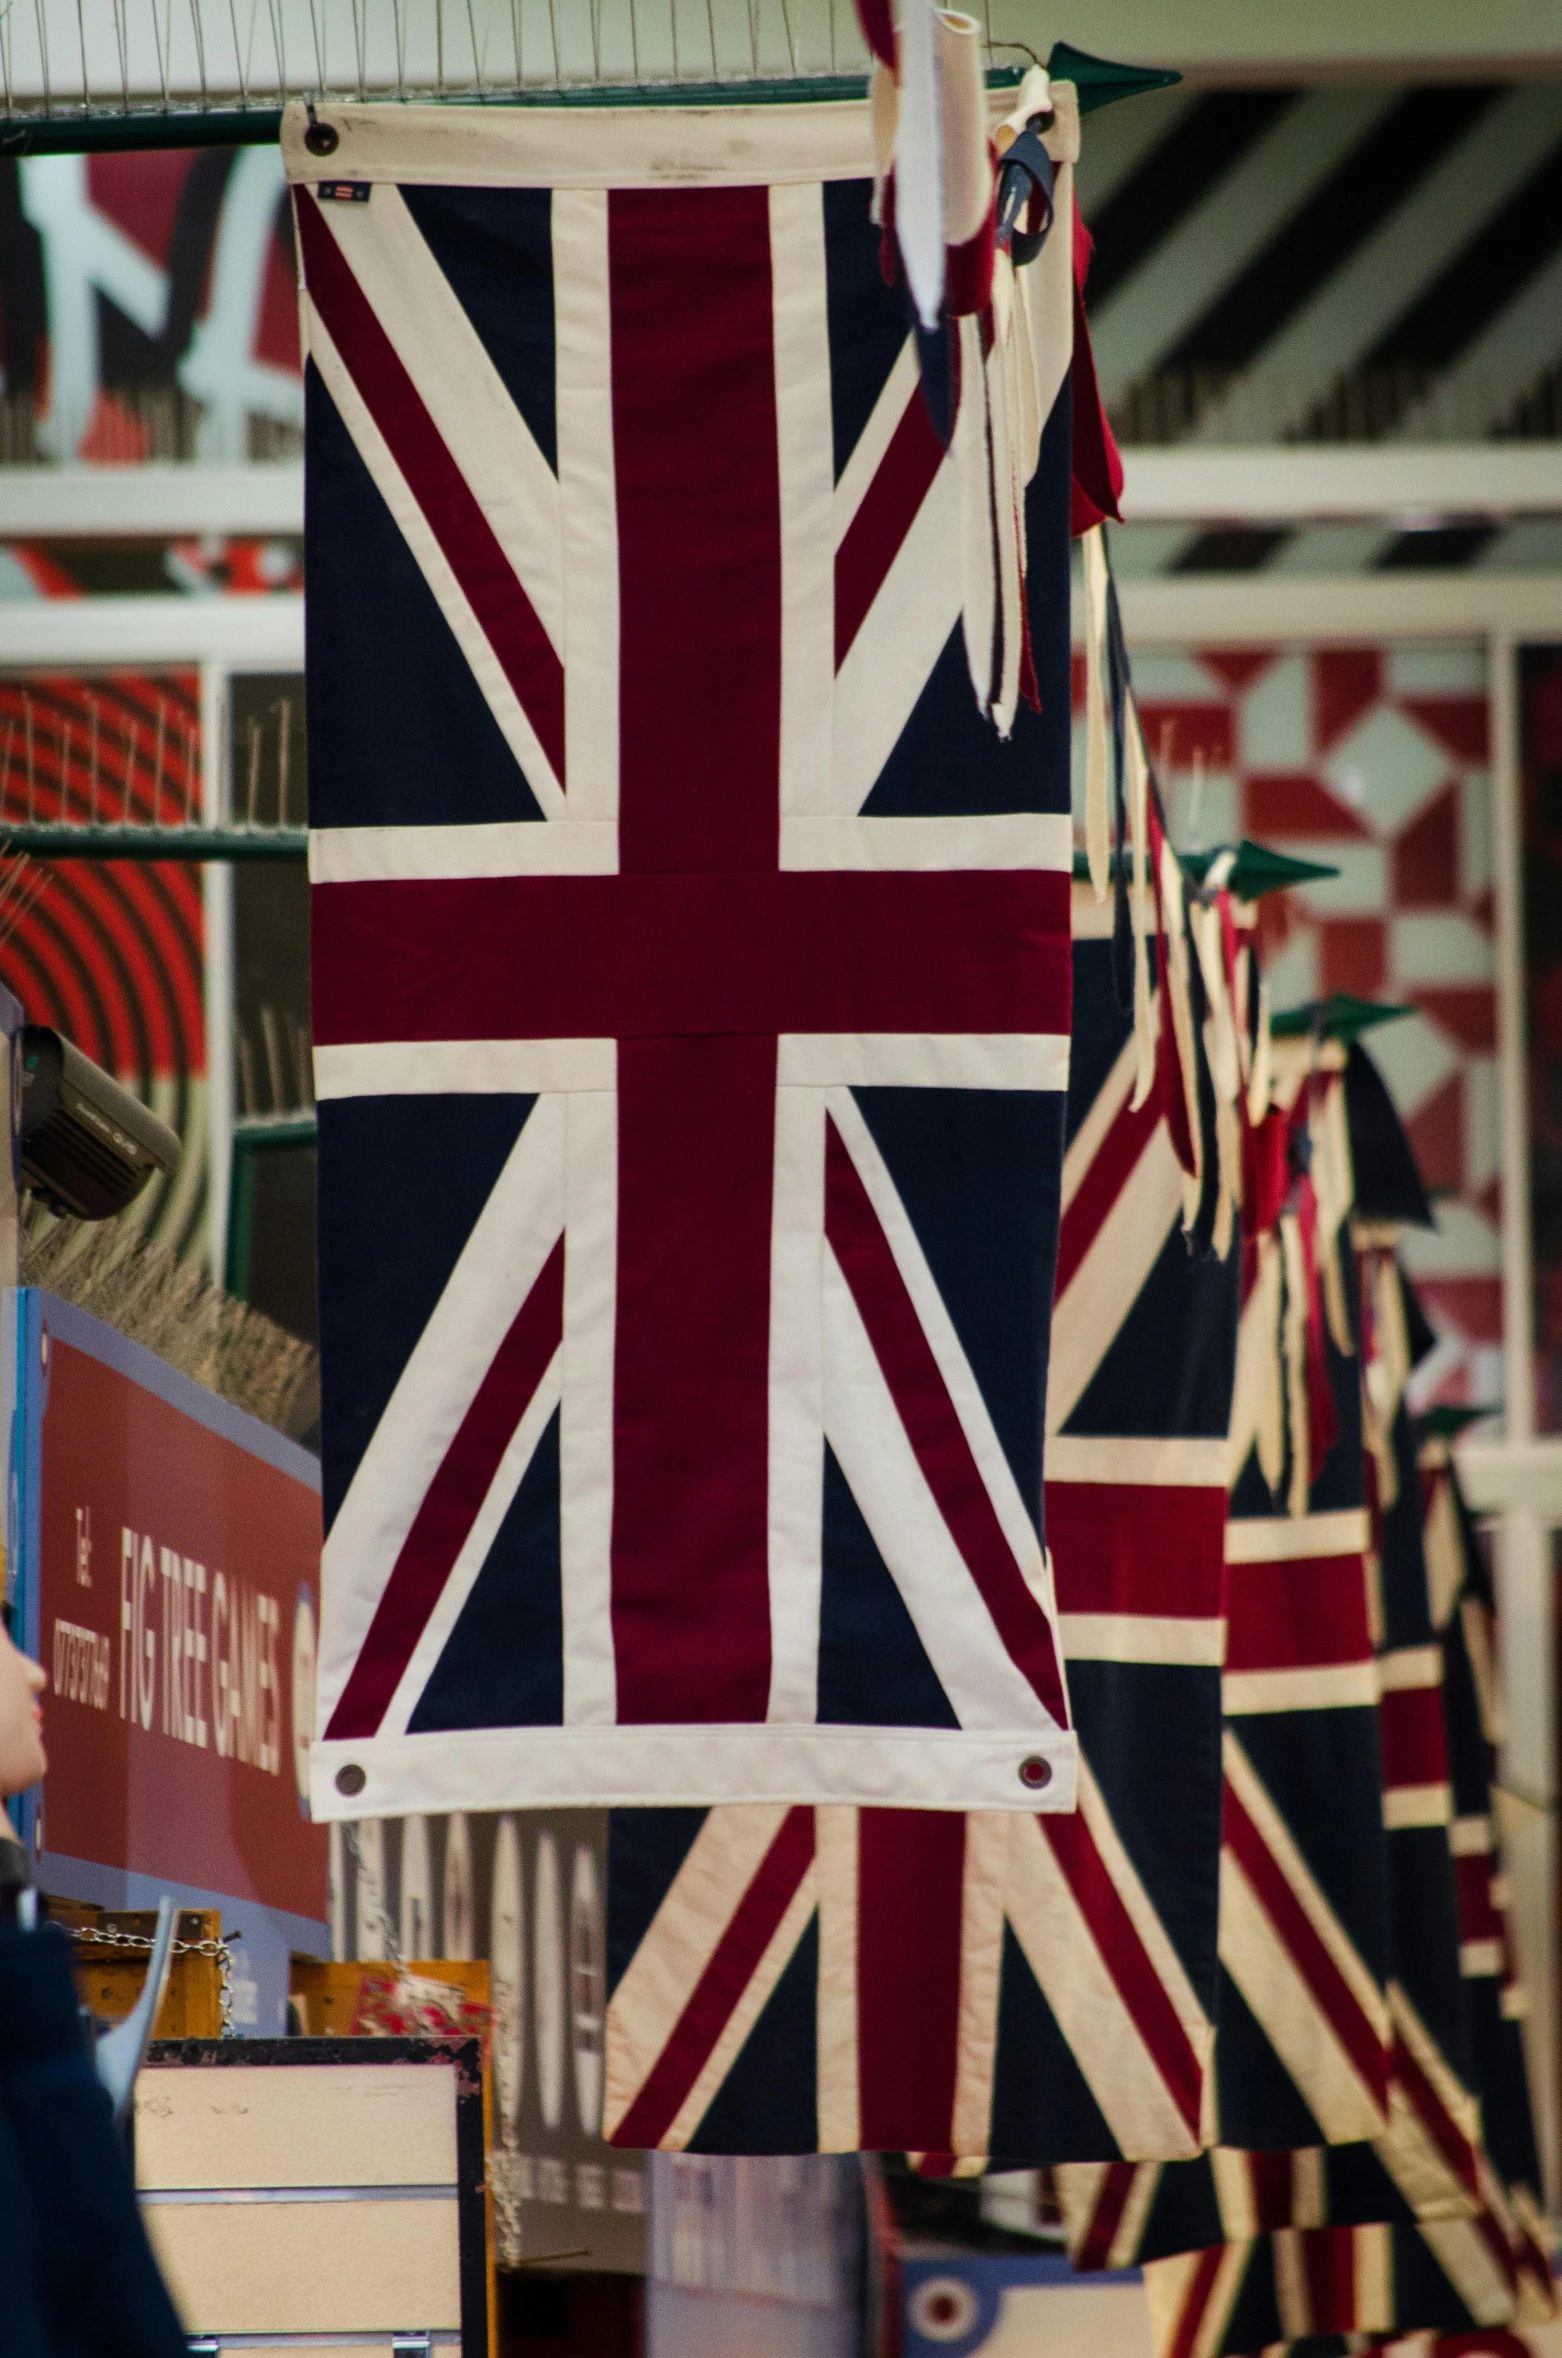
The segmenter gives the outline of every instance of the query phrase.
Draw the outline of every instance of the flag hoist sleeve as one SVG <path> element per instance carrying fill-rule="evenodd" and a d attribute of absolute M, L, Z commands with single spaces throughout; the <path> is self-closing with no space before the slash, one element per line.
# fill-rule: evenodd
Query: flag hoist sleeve
<path fill-rule="evenodd" d="M 751 1804 L 771 1942 L 818 1879 L 811 1808 L 876 1803 L 953 1812 L 1070 1813 L 1078 1763 L 1043 1520 L 1042 1431 L 1069 1061 L 1069 254 L 1063 233 L 1021 268 L 1000 256 L 1001 304 L 918 342 L 903 286 L 884 282 L 867 103 L 601 110 L 325 106 L 284 124 L 304 283 L 313 1020 L 319 1104 L 325 1544 L 313 1809 L 324 1818 L 531 1804 Z M 1046 136 L 1066 184 L 1078 117 L 1060 83 Z"/>

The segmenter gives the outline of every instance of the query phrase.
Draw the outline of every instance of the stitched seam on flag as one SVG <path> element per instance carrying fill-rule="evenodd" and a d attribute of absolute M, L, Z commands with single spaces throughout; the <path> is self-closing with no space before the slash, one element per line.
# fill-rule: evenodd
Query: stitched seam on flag
<path fill-rule="evenodd" d="M 816 1868 L 810 1863 L 797 1886 L 769 1942 L 677 2114 L 658 2142 L 663 2150 L 684 2150 L 694 2137 L 792 1959 L 817 1908 Z"/>
<path fill-rule="evenodd" d="M 674 2123 L 773 1941 L 814 1858 L 813 1815 L 805 1805 L 790 1808 L 722 1930 L 680 2014 L 639 2087 L 612 2129 L 613 2143 L 654 2148 Z"/>
<path fill-rule="evenodd" d="M 1379 2043 L 1386 2048 L 1388 2037 L 1387 1998 L 1338 1920 L 1304 1856 L 1235 1735 L 1226 1730 L 1222 1745 L 1228 1803 L 1234 1798 L 1251 1831 L 1258 1853 L 1269 1858 L 1330 1958 L 1332 1967 L 1361 2015 L 1375 2026 Z"/>
<path fill-rule="evenodd" d="M 832 1118 L 827 1125 L 826 1235 L 855 1303 L 921 1469 L 1004 1647 L 1060 1727 L 1068 1725 L 1068 1710 L 1051 1623 L 1017 1563 L 931 1345 L 861 1177 Z"/>
<path fill-rule="evenodd" d="M 1223 1675 L 1223 1712 L 1226 1718 L 1310 1709 L 1367 1708 L 1377 1701 L 1374 1664 L 1370 1661 L 1329 1667 L 1235 1672 L 1227 1667 Z"/>
<path fill-rule="evenodd" d="M 1389 2006 L 1394 2029 L 1395 2070 L 1401 2084 L 1456 2175 L 1474 2187 L 1480 2134 L 1479 2106 L 1444 2057 L 1401 1983 L 1389 1984 Z"/>
<path fill-rule="evenodd" d="M 411 1652 L 379 1730 L 387 1736 L 404 1735 L 425 1686 L 436 1668 L 535 1455 L 536 1449 L 559 1407 L 562 1390 L 563 1353 L 556 1351 L 517 1423 L 426 1622 Z"/>
<path fill-rule="evenodd" d="M 1320 2030 L 1379 2115 L 1372 2129 L 1380 2128 L 1387 2081 L 1387 2057 L 1373 2020 L 1362 2008 L 1227 1784 L 1223 1885 L 1231 1884 L 1230 1899 L 1222 1908 L 1221 1958 L 1294 2078 L 1300 2074 L 1304 2092 L 1328 2134 L 1340 2133 L 1315 2074 L 1327 2059 L 1317 2049 Z M 1287 1980 L 1306 1995 L 1314 2061 L 1301 2056 L 1281 2008 Z M 1267 1977 L 1255 1971 L 1255 1962 L 1238 1933 L 1243 1892 L 1255 1916 L 1248 1936 L 1261 1925 L 1273 1948 Z M 1283 1978 L 1274 1970 L 1282 1959 L 1287 1970 Z"/>
<path fill-rule="evenodd" d="M 1484 2214 L 1472 2221 L 1418 2222 L 1419 2235 L 1478 2326 L 1498 2326 L 1508 2323 L 1512 2315 L 1512 2277 L 1510 2253 L 1495 2223 Z"/>
<path fill-rule="evenodd" d="M 1164 1489 L 1226 1493 L 1226 1437 L 1115 1435 L 1079 1435 L 1060 1433 L 1048 1438 L 1046 1477 L 1049 1492 L 1055 1485 L 1105 1485 L 1153 1491 Z"/>
<path fill-rule="evenodd" d="M 1081 1763 L 1078 1813 L 1071 1821 L 1038 1821 L 1113 1983 L 1196 2147 L 1202 2106 L 1204 2072 L 1199 2051 L 1166 1981 L 1168 1964 L 1180 1972 L 1162 1935 L 1163 1954 L 1153 1957 L 1142 1926 L 1119 1887 L 1119 1879 L 1133 1873 L 1119 1845 L 1114 1874 L 1102 1849 L 1110 1826 L 1093 1779 Z M 1183 1992 L 1184 2008 L 1191 2002 L 1191 1992 Z"/>
<path fill-rule="evenodd" d="M 858 2041 L 858 1810 L 849 1806 L 828 1804 L 815 1807 L 816 1877 L 820 1920 L 816 2044 L 817 2076 L 816 2113 L 820 2150 L 855 2152 L 861 2143 Z"/>
<path fill-rule="evenodd" d="M 1060 1193 L 1060 1218 L 1066 1215 L 1132 1093 L 1137 1067 L 1135 1043 L 1130 1036 L 1094 1097 L 1064 1155 Z M 1071 895 L 1071 907 L 1081 888 L 1075 886 Z"/>
<path fill-rule="evenodd" d="M 1059 1614 L 1059 1629 L 1066 1661 L 1088 1660 L 1151 1664 L 1166 1667 L 1221 1668 L 1225 1647 L 1225 1622 L 1222 1618 L 1121 1613 L 1064 1612 Z"/>
<path fill-rule="evenodd" d="M 1005 1888 L 1011 1837 L 1017 1821 L 1010 1813 L 974 1812 L 966 1816 L 962 1885 L 962 1928 L 955 2086 L 952 2113 L 952 2149 L 957 2155 L 986 2155 L 989 2149 L 1003 1949 Z"/>
<path fill-rule="evenodd" d="M 1140 1295 L 1177 1223 L 1182 1203 L 1182 1174 L 1164 1124 L 1158 1124 L 1151 1132 L 1138 1159 L 1097 1230 L 1068 1288 L 1055 1293 L 1049 1359 L 1047 1407 L 1047 1434 L 1056 1433 L 1072 1415 L 1117 1340 L 1123 1321 Z"/>
<path fill-rule="evenodd" d="M 555 1244 L 483 1378 L 428 1489 L 395 1562 L 326 1733 L 329 1738 L 347 1739 L 376 1733 L 475 1517 L 470 1499 L 485 1497 L 524 1409 L 539 1386 L 562 1339 L 564 1245 L 562 1236 Z"/>
<path fill-rule="evenodd" d="M 1366 1510 L 1353 1508 L 1298 1516 L 1234 1517 L 1227 1524 L 1226 1561 L 1228 1565 L 1305 1561 L 1364 1554 L 1371 1538 Z"/>
<path fill-rule="evenodd" d="M 557 779 L 564 780 L 564 672 L 540 619 L 483 512 L 308 192 L 299 190 L 297 208 L 310 297 L 438 541 L 506 675 L 524 707 Z"/>
<path fill-rule="evenodd" d="M 1063 1296 L 1074 1277 L 1163 1117 L 1154 1093 L 1136 1112 L 1126 1101 L 1061 1217 L 1054 1293 Z"/>
<path fill-rule="evenodd" d="M 705 1970 L 726 1929 L 732 1891 L 745 1889 L 770 1849 L 789 1812 L 786 1802 L 710 1808 L 609 2001 L 606 2070 L 605 2133 L 610 2137 L 674 2029 L 692 1987 Z"/>
<path fill-rule="evenodd" d="M 875 401 L 872 411 L 849 455 L 832 492 L 832 555 L 847 533 L 861 501 L 873 485 L 910 399 L 920 397 L 920 374 L 914 338 L 908 334 Z"/>
<path fill-rule="evenodd" d="M 926 689 L 928 678 L 961 619 L 963 588 L 958 552 L 958 488 L 952 468 L 941 469 L 837 673 L 832 715 L 832 799 L 838 810 L 861 811 Z"/>
<path fill-rule="evenodd" d="M 558 481 L 473 323 L 395 185 L 379 187 L 373 207 L 334 206 L 326 224 L 443 442 L 468 482 L 554 651 L 563 656 L 562 544 Z"/>
<path fill-rule="evenodd" d="M 358 1654 L 383 1587 L 385 1568 L 394 1563 L 478 1386 L 565 1225 L 562 1180 L 564 1122 L 561 1102 L 541 1097 L 528 1114 L 364 1450 L 324 1543 L 321 1639 L 318 1669 L 320 1720 L 328 1722 Z"/>
<path fill-rule="evenodd" d="M 835 562 L 835 662 L 839 671 L 946 457 L 919 396 L 914 396 L 906 405 L 884 457 L 837 546 Z"/>
<path fill-rule="evenodd" d="M 530 715 L 510 679 L 420 503 L 334 343 L 319 308 L 306 296 L 309 353 L 369 476 L 420 572 L 451 635 L 498 727 L 545 815 L 556 816 L 564 809 L 563 792 Z"/>

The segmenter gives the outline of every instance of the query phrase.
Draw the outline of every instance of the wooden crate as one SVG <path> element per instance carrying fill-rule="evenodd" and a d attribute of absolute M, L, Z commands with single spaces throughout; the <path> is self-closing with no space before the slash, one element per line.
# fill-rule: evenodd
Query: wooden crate
<path fill-rule="evenodd" d="M 72 1933 L 77 1987 L 83 2003 L 98 2020 L 115 2022 L 130 2014 L 144 1987 L 150 1952 L 92 1941 L 91 1934 L 98 1929 L 151 1938 L 157 1926 L 155 1910 L 109 1910 L 51 1899 L 50 1916 Z M 152 2035 L 159 2039 L 220 2036 L 222 2030 L 221 1961 L 216 1955 L 175 1954 Z M 222 1924 L 218 1910 L 180 1910 L 175 1927 L 176 1944 L 220 1939 Z"/>
<path fill-rule="evenodd" d="M 366 1971 L 386 1971 L 385 1965 L 323 1960 L 294 1953 L 291 1960 L 290 1997 L 297 2011 L 301 2032 L 310 2037 L 350 2035 L 356 2015 L 362 1978 Z M 408 1960 L 409 1973 L 459 1988 L 485 2005 L 490 2002 L 490 1970 L 488 1960 Z"/>

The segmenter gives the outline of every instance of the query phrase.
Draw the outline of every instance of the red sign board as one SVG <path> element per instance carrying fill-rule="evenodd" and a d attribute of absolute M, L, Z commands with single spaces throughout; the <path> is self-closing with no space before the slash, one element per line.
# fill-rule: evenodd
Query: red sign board
<path fill-rule="evenodd" d="M 202 1390 L 85 1315 L 42 1294 L 21 1294 L 23 1579 L 28 1633 L 50 1675 L 44 1735 L 50 1762 L 35 1839 L 46 1889 L 51 1865 L 83 1862 L 321 1922 L 327 1915 L 328 1835 L 304 1816 L 305 1757 L 312 1726 L 321 1526 L 317 1471 L 308 1454 Z"/>

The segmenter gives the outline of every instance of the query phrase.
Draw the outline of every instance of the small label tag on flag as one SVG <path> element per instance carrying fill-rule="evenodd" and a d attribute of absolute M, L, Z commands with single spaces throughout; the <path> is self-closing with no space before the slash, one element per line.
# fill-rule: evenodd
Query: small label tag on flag
<path fill-rule="evenodd" d="M 337 180 L 317 183 L 315 194 L 320 200 L 359 203 L 367 203 L 371 197 L 372 183 L 359 181 Z"/>

